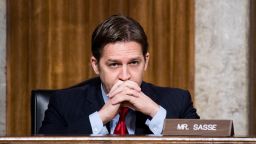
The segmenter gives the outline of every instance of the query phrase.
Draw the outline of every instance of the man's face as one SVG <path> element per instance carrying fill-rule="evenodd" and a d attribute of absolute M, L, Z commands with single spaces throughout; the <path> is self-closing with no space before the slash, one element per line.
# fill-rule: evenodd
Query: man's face
<path fill-rule="evenodd" d="M 149 57 L 149 53 L 147 53 L 144 58 L 144 56 L 142 52 L 142 48 L 140 44 L 136 42 L 131 41 L 129 42 L 120 42 L 110 43 L 106 45 L 103 49 L 101 57 L 99 61 L 99 63 L 93 56 L 91 59 L 91 63 L 94 70 L 96 74 L 98 74 L 100 77 L 104 87 L 107 93 L 111 90 L 112 86 L 119 80 L 123 81 L 130 80 L 135 82 L 139 85 L 142 85 L 141 84 L 143 77 L 144 72 L 147 68 Z"/>

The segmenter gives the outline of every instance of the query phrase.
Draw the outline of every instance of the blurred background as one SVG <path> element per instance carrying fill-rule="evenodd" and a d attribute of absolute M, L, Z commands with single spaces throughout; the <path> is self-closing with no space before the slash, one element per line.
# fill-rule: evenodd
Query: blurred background
<path fill-rule="evenodd" d="M 235 135 L 239 136 L 256 135 L 256 91 L 256 30 L 256 1 L 252 0 L 123 0 L 0 0 L 0 136 L 31 135 L 30 105 L 31 89 L 58 89 L 68 87 L 94 76 L 89 63 L 91 34 L 94 29 L 101 21 L 114 14 L 121 14 L 129 16 L 140 22 L 148 36 L 151 59 L 144 80 L 162 86 L 177 87 L 186 89 L 190 91 L 201 119 L 229 119 L 234 121 Z"/>

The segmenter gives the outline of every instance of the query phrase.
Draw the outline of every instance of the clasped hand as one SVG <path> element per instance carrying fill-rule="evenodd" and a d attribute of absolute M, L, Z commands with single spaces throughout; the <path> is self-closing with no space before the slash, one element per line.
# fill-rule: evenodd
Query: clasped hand
<path fill-rule="evenodd" d="M 120 81 L 119 79 L 113 86 L 108 94 L 109 99 L 101 109 L 99 112 L 100 117 L 104 124 L 105 124 L 113 119 L 118 113 L 119 108 L 122 107 L 128 107 L 137 111 L 139 111 L 147 115 L 152 117 L 156 114 L 159 109 L 159 105 L 157 104 L 142 92 L 140 86 L 135 82 L 129 80 L 125 81 Z"/>

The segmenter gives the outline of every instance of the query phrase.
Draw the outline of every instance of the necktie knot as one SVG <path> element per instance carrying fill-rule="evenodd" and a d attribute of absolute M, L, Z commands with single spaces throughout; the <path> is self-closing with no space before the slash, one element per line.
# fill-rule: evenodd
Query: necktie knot
<path fill-rule="evenodd" d="M 126 107 L 121 107 L 119 111 L 120 118 L 118 119 L 123 120 L 125 120 L 125 118 L 128 113 L 128 108 Z"/>

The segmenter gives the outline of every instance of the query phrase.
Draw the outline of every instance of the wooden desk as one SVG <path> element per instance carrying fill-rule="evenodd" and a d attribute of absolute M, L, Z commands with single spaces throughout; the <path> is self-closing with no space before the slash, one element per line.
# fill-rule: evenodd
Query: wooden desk
<path fill-rule="evenodd" d="M 0 144 L 67 144 L 74 143 L 78 144 L 93 143 L 137 143 L 135 144 L 142 143 L 169 143 L 173 142 L 178 143 L 233 143 L 256 143 L 256 138 L 228 137 L 182 137 L 160 136 L 128 136 L 124 137 L 118 136 L 74 136 L 62 137 L 58 136 L 56 137 L 50 136 L 52 137 L 46 136 L 32 136 L 30 137 L 0 137 Z"/>

